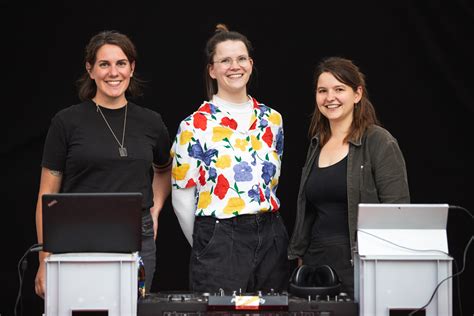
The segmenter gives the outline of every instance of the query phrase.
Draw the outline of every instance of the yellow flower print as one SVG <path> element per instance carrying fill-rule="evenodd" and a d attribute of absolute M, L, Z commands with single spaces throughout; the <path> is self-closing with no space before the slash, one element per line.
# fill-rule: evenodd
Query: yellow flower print
<path fill-rule="evenodd" d="M 199 199 L 197 207 L 199 209 L 204 209 L 208 207 L 211 202 L 211 195 L 209 191 L 203 191 L 205 192 L 201 192 L 199 196 Z"/>
<path fill-rule="evenodd" d="M 183 164 L 172 168 L 172 175 L 173 179 L 178 180 L 182 180 L 185 178 L 186 174 L 190 167 L 190 165 L 186 163 Z"/>
<path fill-rule="evenodd" d="M 252 124 L 256 119 L 256 117 L 255 112 L 253 112 L 250 120 L 250 124 Z"/>
<path fill-rule="evenodd" d="M 171 149 L 170 152 L 170 157 L 173 159 L 175 157 L 175 153 L 173 149 Z"/>
<path fill-rule="evenodd" d="M 193 133 L 190 131 L 186 131 L 185 129 L 180 135 L 180 142 L 179 140 L 180 145 L 184 145 L 188 143 L 191 138 L 193 137 Z"/>
<path fill-rule="evenodd" d="M 231 157 L 228 155 L 223 155 L 219 157 L 216 162 L 215 165 L 217 168 L 223 169 L 227 168 L 231 166 Z"/>
<path fill-rule="evenodd" d="M 245 139 L 236 139 L 236 141 L 234 145 L 234 146 L 238 148 L 242 151 L 245 151 L 248 144 L 248 141 Z"/>
<path fill-rule="evenodd" d="M 212 140 L 213 142 L 217 142 L 222 140 L 225 138 L 229 138 L 233 133 L 234 132 L 230 129 L 225 127 L 219 126 L 213 128 L 213 133 Z"/>
<path fill-rule="evenodd" d="M 257 151 L 261 149 L 262 147 L 261 141 L 257 139 L 258 138 L 253 135 L 251 137 L 251 143 L 254 150 Z"/>
<path fill-rule="evenodd" d="M 272 152 L 272 153 L 275 160 L 279 161 L 280 158 L 277 152 L 275 151 Z"/>
<path fill-rule="evenodd" d="M 272 113 L 268 118 L 269 121 L 276 125 L 280 125 L 282 120 L 281 117 L 282 116 L 278 113 Z"/>
<path fill-rule="evenodd" d="M 245 207 L 245 203 L 244 200 L 238 197 L 233 197 L 229 199 L 229 200 L 223 211 L 224 211 L 225 214 L 232 214 L 236 212 L 238 213 L 239 212 Z"/>
<path fill-rule="evenodd" d="M 275 177 L 273 177 L 270 183 L 270 187 L 273 188 L 276 186 L 277 186 L 278 182 L 278 179 Z"/>

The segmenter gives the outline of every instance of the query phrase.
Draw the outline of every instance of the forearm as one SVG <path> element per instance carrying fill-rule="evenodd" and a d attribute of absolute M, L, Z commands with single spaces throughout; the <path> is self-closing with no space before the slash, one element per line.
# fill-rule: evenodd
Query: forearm
<path fill-rule="evenodd" d="M 62 172 L 50 170 L 46 168 L 42 168 L 40 184 L 37 201 L 35 218 L 36 220 L 37 242 L 41 244 L 43 243 L 43 236 L 42 213 L 42 196 L 45 194 L 57 193 L 60 189 L 62 180 Z M 39 255 L 40 264 L 44 259 L 49 254 L 41 251 Z"/>
<path fill-rule="evenodd" d="M 152 186 L 153 186 L 153 200 L 154 204 L 150 211 L 152 216 L 154 220 L 157 220 L 160 212 L 166 200 L 170 193 L 171 189 L 171 170 L 169 170 L 158 172 L 155 170 Z"/>
<path fill-rule="evenodd" d="M 177 217 L 184 235 L 188 241 L 191 246 L 193 245 L 193 237 L 192 239 L 194 223 L 195 215 L 195 187 L 184 189 L 172 189 L 172 203 L 174 211 Z"/>

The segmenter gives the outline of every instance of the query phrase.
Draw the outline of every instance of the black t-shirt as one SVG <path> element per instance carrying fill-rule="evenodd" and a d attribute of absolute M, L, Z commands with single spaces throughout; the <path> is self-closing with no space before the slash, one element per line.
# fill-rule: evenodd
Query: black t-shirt
<path fill-rule="evenodd" d="M 337 236 L 348 236 L 348 223 L 347 182 L 346 178 L 347 172 L 347 155 L 345 158 L 333 165 L 322 168 L 318 167 L 318 158 L 313 167 L 306 184 L 306 197 L 308 202 L 308 206 L 318 213 L 312 230 L 312 238 L 315 240 L 323 240 Z"/>
<path fill-rule="evenodd" d="M 124 144 L 128 153 L 127 157 L 121 157 L 118 150 L 119 146 L 93 101 L 86 101 L 80 104 L 74 105 L 60 111 L 54 116 L 45 141 L 42 163 L 42 167 L 63 172 L 61 192 L 71 193 L 92 192 L 141 192 L 143 196 L 143 209 L 149 209 L 153 204 L 152 179 L 153 175 L 152 164 L 163 167 L 169 166 L 170 158 L 169 152 L 171 143 L 168 132 L 160 114 L 151 110 L 128 102 Z M 101 107 L 101 110 L 119 141 L 121 141 L 125 114 L 125 107 L 114 110 Z"/>

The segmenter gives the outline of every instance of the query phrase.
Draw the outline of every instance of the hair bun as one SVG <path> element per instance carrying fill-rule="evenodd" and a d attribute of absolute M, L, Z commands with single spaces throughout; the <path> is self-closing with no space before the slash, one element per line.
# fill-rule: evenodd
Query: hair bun
<path fill-rule="evenodd" d="M 229 31 L 228 27 L 224 24 L 222 23 L 220 23 L 216 25 L 215 33 L 220 32 L 229 32 Z"/>

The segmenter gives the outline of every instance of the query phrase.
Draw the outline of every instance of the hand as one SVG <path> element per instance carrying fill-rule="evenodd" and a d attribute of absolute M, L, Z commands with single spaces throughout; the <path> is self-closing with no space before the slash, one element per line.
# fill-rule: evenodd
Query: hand
<path fill-rule="evenodd" d="M 40 260 L 39 266 L 38 269 L 35 280 L 35 291 L 37 295 L 44 299 L 45 289 L 45 264 L 44 260 Z"/>

